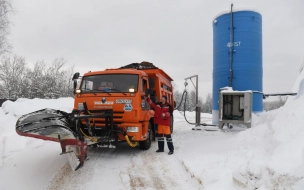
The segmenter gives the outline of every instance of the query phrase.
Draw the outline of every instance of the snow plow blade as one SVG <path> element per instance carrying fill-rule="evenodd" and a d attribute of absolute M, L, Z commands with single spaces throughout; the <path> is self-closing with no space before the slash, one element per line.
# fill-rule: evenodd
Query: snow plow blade
<path fill-rule="evenodd" d="M 71 130 L 68 118 L 69 118 L 70 114 L 59 110 L 49 109 L 45 109 L 37 111 L 21 116 L 16 123 L 16 131 L 18 135 L 29 137 L 58 142 L 61 144 L 62 152 L 61 154 L 65 154 L 68 155 L 70 165 L 75 171 L 83 166 L 86 155 L 87 144 L 77 139 L 73 131 Z"/>

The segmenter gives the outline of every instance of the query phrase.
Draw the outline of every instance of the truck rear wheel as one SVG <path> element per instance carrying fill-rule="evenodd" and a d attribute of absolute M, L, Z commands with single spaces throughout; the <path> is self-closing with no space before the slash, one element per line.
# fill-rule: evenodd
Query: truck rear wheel
<path fill-rule="evenodd" d="M 151 123 L 149 121 L 148 132 L 147 136 L 148 136 L 146 140 L 144 141 L 139 142 L 140 148 L 142 150 L 147 150 L 151 147 L 151 143 L 153 138 L 153 134 L 152 127 Z"/>

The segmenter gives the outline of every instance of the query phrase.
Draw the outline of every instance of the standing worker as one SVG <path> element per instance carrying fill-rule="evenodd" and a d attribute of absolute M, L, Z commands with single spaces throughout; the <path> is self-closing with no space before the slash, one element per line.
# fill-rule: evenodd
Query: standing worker
<path fill-rule="evenodd" d="M 163 95 L 161 99 L 161 103 L 156 104 L 151 101 L 150 96 L 149 94 L 146 99 L 147 103 L 149 103 L 152 108 L 154 108 L 155 113 L 154 116 L 154 123 L 158 125 L 157 135 L 158 139 L 158 150 L 155 152 L 164 152 L 164 136 L 166 137 L 167 145 L 168 145 L 169 153 L 167 154 L 172 155 L 174 152 L 174 148 L 171 135 L 170 128 L 170 122 L 172 111 L 172 107 L 171 105 L 167 103 L 167 96 Z"/>

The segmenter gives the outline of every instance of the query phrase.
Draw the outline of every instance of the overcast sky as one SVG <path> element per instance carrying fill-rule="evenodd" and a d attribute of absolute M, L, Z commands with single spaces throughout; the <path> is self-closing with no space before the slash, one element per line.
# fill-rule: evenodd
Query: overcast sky
<path fill-rule="evenodd" d="M 264 93 L 271 93 L 291 91 L 294 83 L 299 72 L 299 68 L 303 61 L 304 53 L 304 0 L 237 0 L 233 1 L 221 0 L 109 0 L 92 0 L 88 1 L 72 0 L 13 0 L 13 5 L 16 11 L 11 17 L 13 23 L 9 37 L 12 44 L 14 53 L 25 58 L 30 64 L 40 60 L 50 62 L 56 58 L 62 57 L 67 60 L 67 66 L 75 65 L 75 70 L 82 74 L 90 70 L 102 70 L 106 68 L 114 68 L 136 62 L 149 61 L 166 72 L 173 78 L 178 89 L 184 90 L 184 78 L 197 74 L 199 78 L 199 96 L 203 97 L 212 92 L 213 46 L 213 34 L 212 21 L 224 11 L 230 11 L 230 4 L 234 3 L 234 8 L 252 8 L 262 14 L 263 46 L 263 87 Z"/>

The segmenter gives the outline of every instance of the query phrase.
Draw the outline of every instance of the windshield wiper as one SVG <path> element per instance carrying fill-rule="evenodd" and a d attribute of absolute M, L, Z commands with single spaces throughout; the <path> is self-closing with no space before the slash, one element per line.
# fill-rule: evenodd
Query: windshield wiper
<path fill-rule="evenodd" d="M 121 91 L 122 90 L 116 89 L 109 89 L 111 90 L 120 92 L 124 94 L 124 95 L 128 95 L 126 93 Z"/>
<path fill-rule="evenodd" d="M 95 95 L 97 95 L 94 91 L 96 90 L 92 89 L 94 90 L 86 89 L 85 89 L 83 90 L 91 92 Z"/>
<path fill-rule="evenodd" d="M 107 94 L 111 95 L 110 91 L 112 90 L 110 89 L 104 89 L 98 90 L 100 89 L 97 90 L 96 88 L 96 91 L 106 92 Z"/>

